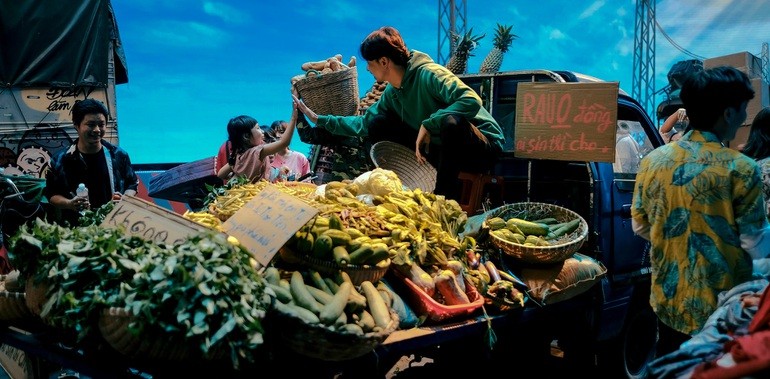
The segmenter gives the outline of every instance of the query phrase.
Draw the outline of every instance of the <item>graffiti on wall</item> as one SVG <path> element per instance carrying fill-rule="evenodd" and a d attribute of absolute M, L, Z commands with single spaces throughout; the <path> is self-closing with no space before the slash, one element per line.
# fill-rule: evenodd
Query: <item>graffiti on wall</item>
<path fill-rule="evenodd" d="M 65 88 L 51 87 L 49 88 L 28 88 L 12 90 L 13 96 L 8 97 L 0 96 L 0 105 L 5 109 L 19 109 L 20 114 L 12 116 L 11 120 L 25 120 L 21 122 L 9 122 L 14 126 L 13 130 L 4 130 L 0 137 L 0 166 L 6 175 L 25 175 L 43 179 L 50 167 L 51 161 L 59 152 L 68 148 L 74 141 L 76 134 L 71 123 L 71 110 L 75 103 L 86 98 L 94 98 L 103 102 L 111 109 L 110 105 L 106 100 L 106 92 L 104 88 L 86 87 Z M 19 107 L 8 106 L 15 103 L 14 98 L 23 99 Z"/>

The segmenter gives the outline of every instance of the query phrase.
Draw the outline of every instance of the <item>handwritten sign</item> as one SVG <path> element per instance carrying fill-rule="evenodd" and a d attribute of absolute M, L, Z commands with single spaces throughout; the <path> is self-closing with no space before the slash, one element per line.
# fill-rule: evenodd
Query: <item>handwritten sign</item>
<path fill-rule="evenodd" d="M 228 219 L 222 226 L 224 231 L 238 239 L 243 246 L 253 254 L 255 259 L 263 266 L 267 266 L 278 251 L 291 237 L 298 230 L 318 213 L 318 210 L 294 197 L 268 185 Z"/>
<path fill-rule="evenodd" d="M 617 82 L 604 82 L 600 83 L 519 83 L 517 88 L 516 119 L 514 142 L 516 157 L 527 158 L 580 161 L 594 161 L 613 162 L 615 158 L 615 138 L 617 115 L 617 100 L 619 87 Z"/>
<path fill-rule="evenodd" d="M 25 379 L 34 377 L 31 361 L 24 351 L 6 344 L 2 344 L 0 347 L 0 363 L 10 377 L 13 378 Z"/>
<path fill-rule="evenodd" d="M 168 210 L 134 196 L 124 196 L 114 207 L 112 211 L 106 216 L 101 225 L 105 227 L 123 227 L 127 234 L 140 237 L 146 240 L 169 245 L 174 245 L 182 242 L 189 237 L 211 229 L 196 223 Z"/>

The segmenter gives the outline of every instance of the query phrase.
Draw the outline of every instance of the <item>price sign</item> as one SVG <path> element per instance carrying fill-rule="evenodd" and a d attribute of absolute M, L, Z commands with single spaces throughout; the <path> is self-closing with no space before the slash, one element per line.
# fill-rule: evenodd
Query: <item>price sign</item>
<path fill-rule="evenodd" d="M 519 83 L 517 89 L 516 118 L 514 144 L 516 157 L 559 160 L 613 162 L 615 158 L 615 139 L 617 115 L 618 82 L 602 82 L 600 83 Z"/>
<path fill-rule="evenodd" d="M 290 239 L 292 235 L 317 214 L 318 210 L 296 198 L 269 185 L 257 194 L 222 225 L 224 231 L 238 239 L 243 246 L 253 254 L 255 259 L 263 266 L 267 266 L 281 247 Z"/>
<path fill-rule="evenodd" d="M 184 218 L 184 217 L 154 204 L 133 196 L 123 196 L 106 217 L 100 225 L 106 227 L 123 227 L 128 234 L 161 244 L 174 245 L 184 241 L 189 237 L 211 229 Z"/>

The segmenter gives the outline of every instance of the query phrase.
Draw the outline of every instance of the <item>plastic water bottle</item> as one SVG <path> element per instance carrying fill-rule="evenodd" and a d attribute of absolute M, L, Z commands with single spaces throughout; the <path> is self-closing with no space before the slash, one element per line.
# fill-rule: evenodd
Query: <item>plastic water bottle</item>
<path fill-rule="evenodd" d="M 76 191 L 76 196 L 79 198 L 85 198 L 88 204 L 88 199 L 89 195 L 88 194 L 88 190 L 84 183 L 80 183 L 77 188 Z M 85 213 L 85 209 L 80 211 L 81 215 Z"/>

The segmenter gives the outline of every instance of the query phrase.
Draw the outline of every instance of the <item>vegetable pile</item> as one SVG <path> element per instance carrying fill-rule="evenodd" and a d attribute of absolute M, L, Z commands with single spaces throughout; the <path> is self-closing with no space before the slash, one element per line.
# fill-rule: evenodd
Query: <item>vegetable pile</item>
<path fill-rule="evenodd" d="M 240 359 L 253 360 L 250 351 L 263 344 L 261 321 L 272 300 L 265 290 L 265 282 L 252 266 L 250 254 L 225 236 L 214 232 L 197 235 L 176 246 L 165 246 L 124 234 L 122 230 L 93 225 L 71 229 L 48 223 L 39 219 L 23 226 L 10 240 L 9 257 L 23 278 L 48 287 L 47 298 L 40 315 L 50 325 L 76 332 L 78 341 L 95 332 L 100 311 L 108 307 L 124 308 L 135 316 L 129 330 L 137 335 L 165 336 L 179 339 L 199 348 L 204 357 L 214 348 L 229 347 L 231 359 L 237 368 Z"/>

